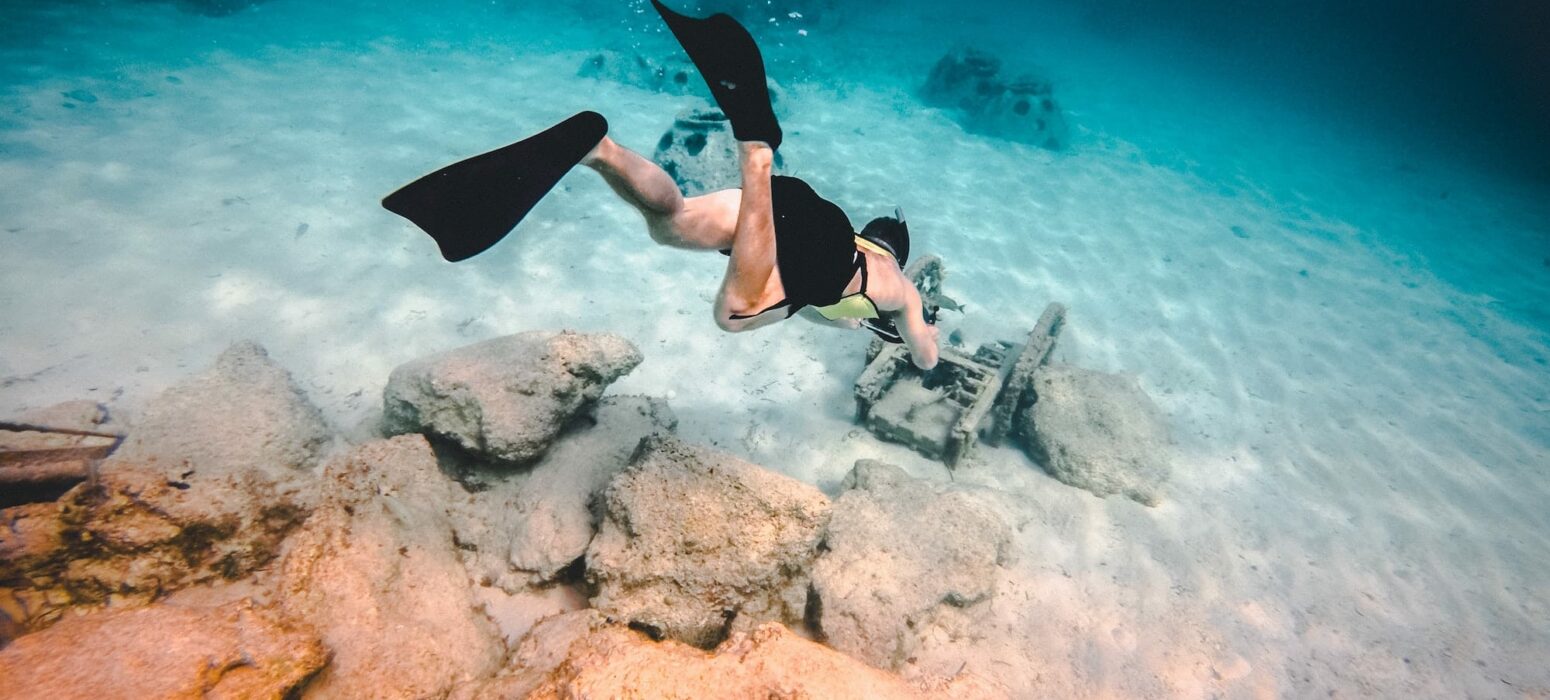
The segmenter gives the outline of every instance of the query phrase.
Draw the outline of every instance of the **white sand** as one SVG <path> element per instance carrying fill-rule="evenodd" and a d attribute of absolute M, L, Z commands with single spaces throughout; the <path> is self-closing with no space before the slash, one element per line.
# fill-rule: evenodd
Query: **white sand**
<path fill-rule="evenodd" d="M 802 83 L 788 90 L 786 159 L 821 193 L 843 205 L 857 224 L 904 204 L 920 250 L 945 256 L 950 290 L 970 311 L 947 319 L 973 342 L 1022 336 L 1051 299 L 1072 309 L 1056 358 L 1097 369 L 1135 373 L 1169 415 L 1179 446 L 1166 504 L 1154 510 L 1064 487 L 1013 450 L 988 449 L 955 477 L 1008 490 L 1023 504 L 1018 559 L 994 602 L 995 622 L 966 629 L 971 641 L 927 645 L 920 667 L 970 670 L 1005 682 L 1021 695 L 1542 697 L 1550 692 L 1550 378 L 1546 330 L 1528 324 L 1549 294 L 1546 194 L 1346 131 L 1303 122 L 1268 101 L 1222 95 L 1115 54 L 1052 61 L 1081 140 L 1063 156 L 973 136 L 899 90 Z M 71 25 L 24 17 L 52 31 L 6 49 L 0 132 L 0 415 L 80 397 L 129 410 L 241 337 L 260 340 L 343 429 L 368 416 L 392 366 L 425 353 L 520 330 L 562 327 L 619 333 L 637 342 L 647 361 L 614 390 L 669 397 L 685 435 L 830 489 L 858 457 L 875 456 L 941 479 L 945 469 L 856 429 L 850 393 L 866 338 L 797 322 L 742 336 L 718 333 L 708 303 L 725 259 L 652 247 L 637 217 L 589 172 L 574 172 L 502 246 L 464 265 L 442 263 L 428 237 L 376 206 L 378 198 L 426 169 L 518 138 L 586 107 L 606 113 L 620 142 L 648 150 L 687 100 L 573 77 L 587 47 L 642 23 L 569 24 L 545 41 L 510 41 L 528 19 L 494 8 L 384 14 L 282 2 L 218 21 L 135 3 Z M 68 110 L 60 94 L 83 87 L 100 99 Z M 927 46 L 895 61 L 929 60 L 945 46 Z"/>

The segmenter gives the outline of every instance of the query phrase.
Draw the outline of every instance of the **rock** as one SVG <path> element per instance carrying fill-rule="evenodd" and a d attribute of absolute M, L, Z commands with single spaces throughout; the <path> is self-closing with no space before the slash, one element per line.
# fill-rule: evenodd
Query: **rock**
<path fill-rule="evenodd" d="M 1054 477 L 1067 484 L 1103 496 L 1121 494 L 1147 506 L 1156 506 L 1161 500 L 1161 484 L 1169 477 L 1168 452 L 1170 441 L 1162 414 L 1133 377 L 1096 372 L 1065 365 L 1048 365 L 1034 374 L 1034 388 L 1037 398 L 1030 411 L 1025 412 L 1019 437 L 1034 459 L 1042 463 Z"/>
<path fill-rule="evenodd" d="M 107 611 L 69 619 L 47 630 L 21 638 L 0 652 L 0 698 L 93 698 L 99 700 L 142 698 L 287 698 L 328 660 L 319 640 L 268 610 L 243 601 L 212 609 L 186 608 L 163 604 L 139 609 Z"/>
<path fill-rule="evenodd" d="M 829 646 L 880 668 L 900 669 L 945 608 L 967 609 L 992 597 L 998 569 L 1009 556 L 1012 531 L 989 500 L 962 487 L 912 478 L 899 468 L 871 460 L 859 460 L 842 485 L 845 490 L 835 502 L 825 537 L 825 550 L 813 567 L 813 588 L 817 598 L 817 624 Z"/>
<path fill-rule="evenodd" d="M 237 579 L 276 557 L 280 542 L 311 511 L 311 467 L 330 437 L 319 413 L 255 343 L 238 343 L 221 355 L 212 369 L 173 387 L 151 401 L 120 450 L 100 467 L 96 484 L 80 483 L 53 504 L 0 511 L 0 521 L 11 525 L 0 533 L 0 591 L 24 612 L 26 627 L 36 630 L 53 623 L 67 607 L 115 602 L 144 603 L 184 586 Z"/>
<path fill-rule="evenodd" d="M 696 196 L 724 189 L 741 187 L 740 157 L 737 143 L 724 114 L 717 110 L 692 108 L 679 114 L 673 125 L 658 142 L 653 160 L 672 176 L 685 196 Z M 775 155 L 774 173 L 779 174 L 784 171 L 783 157 L 778 151 Z"/>
<path fill-rule="evenodd" d="M 497 338 L 409 362 L 393 370 L 384 393 L 384 429 L 390 434 L 423 433 L 450 441 L 465 450 L 488 459 L 522 465 L 540 457 L 570 420 L 598 399 L 608 385 L 641 363 L 641 355 L 629 341 L 614 335 L 535 331 Z"/>
<path fill-rule="evenodd" d="M 814 488 L 720 452 L 683 443 L 671 437 L 658 436 L 643 440 L 629 466 L 615 477 L 602 499 L 603 521 L 586 554 L 587 580 L 597 588 L 592 605 L 604 614 L 666 637 L 710 649 L 732 631 L 748 630 L 763 620 L 801 624 L 807 603 L 808 570 L 830 511 L 828 500 Z"/>
<path fill-rule="evenodd" d="M 777 623 L 767 623 L 733 635 L 711 654 L 672 641 L 654 642 L 642 634 L 608 622 L 598 611 L 585 610 L 554 617 L 539 624 L 514 652 L 512 664 L 495 678 L 461 686 L 452 693 L 451 700 L 534 700 L 581 697 L 616 698 L 865 698 L 881 700 L 927 698 L 975 698 L 1006 697 L 979 678 L 965 674 L 951 679 L 924 677 L 912 683 L 860 663 L 799 636 Z"/>
<path fill-rule="evenodd" d="M 100 459 L 109 455 L 118 443 L 114 438 L 33 430 L 0 430 L 0 507 L 55 500 L 76 484 L 86 479 Z M 24 414 L 10 423 L 59 430 L 71 430 L 115 435 L 123 430 L 123 426 L 111 420 L 105 407 L 93 401 L 82 400 L 65 402 Z"/>
<path fill-rule="evenodd" d="M 495 627 L 478 609 L 454 542 L 452 524 L 446 512 L 460 488 L 441 472 L 429 445 L 422 436 L 403 436 L 363 445 L 325 467 L 325 494 L 316 512 L 292 538 L 279 567 L 276 598 L 285 612 L 314 626 L 333 655 L 331 663 L 308 686 L 308 697 L 434 697 L 443 695 L 454 685 L 491 675 L 500 667 L 505 648 Z"/>
<path fill-rule="evenodd" d="M 460 500 L 451 512 L 463 558 L 473 580 L 485 585 L 495 585 L 513 594 L 530 585 L 551 582 L 584 555 L 597 527 L 597 517 L 588 504 L 627 463 L 642 438 L 655 432 L 671 432 L 677 425 L 670 408 L 661 400 L 633 397 L 606 397 L 599 402 L 594 424 L 569 431 L 523 478 L 495 478 Z"/>
<path fill-rule="evenodd" d="M 1053 96 L 1049 82 L 1027 73 L 1009 81 L 1001 77 L 1001 61 L 992 55 L 973 49 L 958 49 L 950 52 L 937 62 L 921 90 L 921 97 L 927 104 L 952 111 L 965 129 L 972 132 L 1030 144 L 1051 150 L 1062 150 L 1069 142 L 1069 129 L 1062 111 Z"/>
<path fill-rule="evenodd" d="M 651 57 L 635 52 L 624 52 L 605 50 L 593 54 L 585 59 L 577 73 L 579 77 L 607 80 L 648 90 L 677 95 L 696 95 L 710 99 L 709 91 L 692 62 L 677 56 L 665 59 Z"/>
<path fill-rule="evenodd" d="M 211 369 L 174 386 L 152 400 L 137 417 L 129 435 L 113 458 L 145 465 L 160 464 L 170 480 L 186 480 L 192 476 L 208 476 L 261 474 L 274 482 L 294 478 L 297 471 L 313 469 L 333 437 L 319 410 L 307 399 L 288 372 L 274 363 L 260 345 L 244 340 L 225 349 Z"/>

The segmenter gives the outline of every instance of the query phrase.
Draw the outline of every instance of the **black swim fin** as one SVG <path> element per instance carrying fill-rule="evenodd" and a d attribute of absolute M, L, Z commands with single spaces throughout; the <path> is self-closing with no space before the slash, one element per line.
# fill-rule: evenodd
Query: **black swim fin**
<path fill-rule="evenodd" d="M 507 235 L 572 167 L 579 163 L 607 134 L 607 121 L 597 112 L 586 111 L 575 115 L 542 132 L 514 144 L 449 165 L 410 183 L 384 198 L 382 206 L 416 224 L 435 239 L 445 259 L 457 263 L 487 250 Z"/>
<path fill-rule="evenodd" d="M 732 17 L 720 12 L 704 19 L 691 18 L 668 9 L 658 0 L 651 2 L 700 72 L 718 105 L 732 125 L 734 136 L 740 141 L 762 141 L 774 148 L 779 148 L 783 136 L 770 102 L 763 59 L 755 41 L 746 29 Z"/>

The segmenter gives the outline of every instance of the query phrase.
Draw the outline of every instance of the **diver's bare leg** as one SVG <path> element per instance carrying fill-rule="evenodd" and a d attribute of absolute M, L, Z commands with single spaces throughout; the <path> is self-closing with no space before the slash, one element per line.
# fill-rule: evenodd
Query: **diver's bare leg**
<path fill-rule="evenodd" d="M 718 203 L 723 198 L 714 194 L 685 200 L 672 178 L 659 166 L 605 136 L 595 149 L 583 160 L 583 164 L 597 171 L 617 194 L 643 214 L 652 238 L 663 245 L 691 249 L 724 249 L 730 247 L 735 224 Z"/>
<path fill-rule="evenodd" d="M 724 330 L 736 332 L 768 325 L 786 317 L 784 312 L 760 313 L 781 282 L 777 271 L 771 179 L 773 149 L 761 142 L 739 142 L 742 182 L 734 242 L 723 281 L 715 302 L 715 313 L 718 325 Z M 731 318 L 735 315 L 745 316 L 750 318 Z"/>

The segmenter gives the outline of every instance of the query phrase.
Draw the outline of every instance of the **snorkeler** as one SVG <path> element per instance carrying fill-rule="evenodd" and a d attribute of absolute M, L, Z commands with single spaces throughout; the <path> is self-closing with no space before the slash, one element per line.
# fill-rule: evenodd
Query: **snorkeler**
<path fill-rule="evenodd" d="M 616 193 L 642 213 L 654 241 L 674 248 L 720 251 L 730 257 L 714 306 L 716 325 L 730 333 L 760 328 L 799 314 L 816 323 L 854 329 L 865 327 L 889 342 L 906 344 L 915 365 L 930 370 L 938 361 L 938 331 L 925 317 L 919 292 L 901 270 L 909 255 L 909 232 L 901 214 L 873 219 L 857 234 L 843 211 L 796 177 L 772 176 L 773 155 L 783 136 L 771 106 L 762 57 L 750 33 L 725 13 L 695 20 L 652 2 L 701 74 L 739 142 L 742 186 L 685 199 L 664 169 L 609 139 L 606 119 L 594 112 L 581 112 L 528 139 L 454 164 L 418 179 L 386 197 L 382 204 L 432 235 L 447 261 L 460 261 L 479 254 L 501 240 L 572 167 L 580 163 L 598 172 Z"/>

